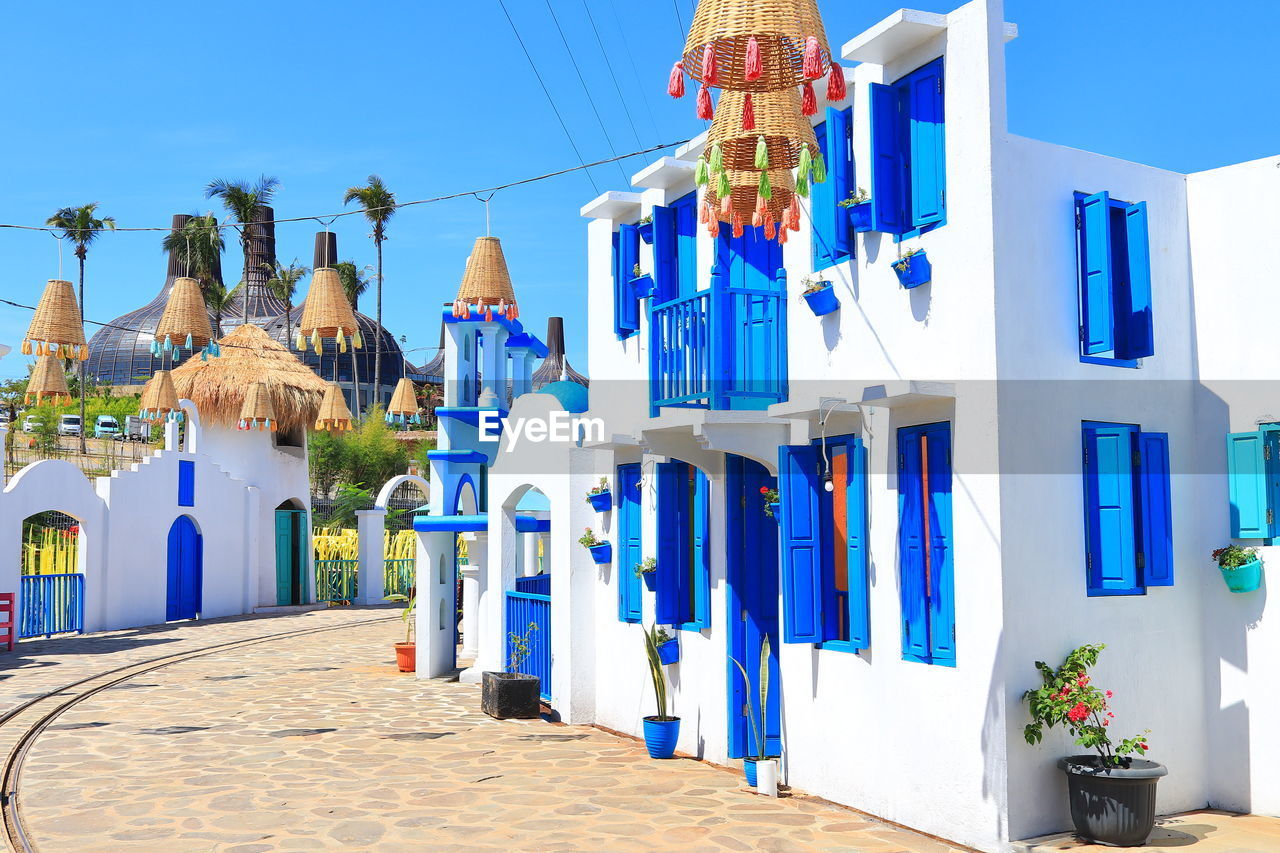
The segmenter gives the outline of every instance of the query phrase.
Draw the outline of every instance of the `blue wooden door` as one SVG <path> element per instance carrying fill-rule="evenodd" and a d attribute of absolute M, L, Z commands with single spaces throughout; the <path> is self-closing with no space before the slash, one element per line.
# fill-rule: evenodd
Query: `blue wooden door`
<path fill-rule="evenodd" d="M 784 398 L 778 384 L 784 379 L 786 358 L 785 313 L 785 282 L 779 275 L 782 264 L 781 245 L 765 238 L 762 228 L 745 228 L 741 237 L 732 237 L 732 229 L 724 228 L 717 241 L 716 268 L 720 285 L 716 310 L 723 319 L 715 345 L 723 354 L 719 361 L 727 375 L 715 378 L 721 381 L 724 399 L 718 408 L 761 409 Z"/>
<path fill-rule="evenodd" d="M 166 620 L 170 621 L 196 618 L 201 609 L 202 573 L 202 538 L 191 519 L 182 515 L 172 524 L 168 538 L 168 564 Z"/>
<path fill-rule="evenodd" d="M 899 434 L 899 525 L 900 592 L 903 624 L 903 657 L 909 660 L 954 666 L 956 661 L 952 532 L 951 469 L 951 430 L 948 422 L 900 429 Z"/>
<path fill-rule="evenodd" d="M 777 482 L 760 463 L 730 454 L 726 458 L 726 510 L 728 605 L 727 623 L 730 627 L 730 656 L 742 664 L 750 679 L 747 684 L 733 662 L 728 662 L 729 755 L 736 758 L 756 755 L 757 747 L 748 713 L 760 724 L 760 657 L 764 636 L 770 638 L 769 688 L 763 716 L 767 755 L 781 755 L 779 644 L 778 525 L 765 516 L 761 487 L 777 488 Z"/>
<path fill-rule="evenodd" d="M 635 567 L 643 560 L 641 534 L 641 467 L 638 462 L 618 466 L 617 473 L 619 532 L 619 558 L 617 562 L 617 575 L 619 587 L 619 620 L 640 623 L 643 613 L 643 605 L 641 578 L 635 574 Z"/>

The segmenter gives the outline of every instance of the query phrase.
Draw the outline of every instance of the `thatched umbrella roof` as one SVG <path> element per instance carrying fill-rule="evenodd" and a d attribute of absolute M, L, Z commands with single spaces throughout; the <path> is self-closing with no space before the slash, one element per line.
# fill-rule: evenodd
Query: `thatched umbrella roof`
<path fill-rule="evenodd" d="M 266 383 L 280 429 L 309 428 L 314 421 L 328 384 L 257 325 L 241 325 L 220 340 L 222 357 L 208 360 L 191 359 L 171 372 L 178 396 L 195 402 L 203 422 L 234 428 L 238 423 L 248 390 L 256 382 Z"/>

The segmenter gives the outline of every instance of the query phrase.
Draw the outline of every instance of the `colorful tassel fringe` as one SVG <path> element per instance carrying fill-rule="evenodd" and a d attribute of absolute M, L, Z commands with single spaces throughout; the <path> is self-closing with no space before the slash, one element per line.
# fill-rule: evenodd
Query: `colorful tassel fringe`
<path fill-rule="evenodd" d="M 748 41 L 745 59 L 744 76 L 746 81 L 753 82 L 760 78 L 763 70 L 759 44 L 755 36 L 751 36 Z"/>
<path fill-rule="evenodd" d="M 677 61 L 674 65 L 669 78 L 668 93 L 673 98 L 682 98 L 685 94 L 685 89 L 683 65 L 682 61 Z"/>
<path fill-rule="evenodd" d="M 714 86 L 718 84 L 718 77 L 715 54 L 713 45 L 709 43 L 704 48 L 702 67 L 702 78 L 704 85 Z"/>
<path fill-rule="evenodd" d="M 721 171 L 718 176 L 717 195 L 724 199 L 728 199 L 731 194 L 732 188 L 729 179 L 727 171 Z"/>
<path fill-rule="evenodd" d="M 847 96 L 847 88 L 843 73 L 841 66 L 833 62 L 828 80 L 827 95 L 828 101 L 835 102 L 843 101 Z"/>
<path fill-rule="evenodd" d="M 827 176 L 824 159 L 819 152 L 813 158 L 813 183 L 821 183 L 825 182 Z"/>
<path fill-rule="evenodd" d="M 723 154 L 723 149 L 718 141 L 712 145 L 709 166 L 712 173 L 718 173 L 722 171 L 724 167 Z"/>
<path fill-rule="evenodd" d="M 759 170 L 767 170 L 769 166 L 768 147 L 765 137 L 762 135 L 758 137 L 754 158 L 754 167 Z"/>
<path fill-rule="evenodd" d="M 803 76 L 808 80 L 819 79 L 823 74 L 821 63 L 821 48 L 817 37 L 810 35 L 806 40 L 803 58 Z"/>
<path fill-rule="evenodd" d="M 745 94 L 744 101 L 742 127 L 743 131 L 751 131 L 755 129 L 755 119 L 752 94 L 749 92 Z"/>
<path fill-rule="evenodd" d="M 705 186 L 708 182 L 709 178 L 707 161 L 703 157 L 699 157 L 695 169 L 695 185 L 700 186 Z"/>
<path fill-rule="evenodd" d="M 761 198 L 766 200 L 772 198 L 772 191 L 770 179 L 767 171 L 761 172 L 758 193 Z"/>
<path fill-rule="evenodd" d="M 815 115 L 817 111 L 816 96 L 812 83 L 807 80 L 803 85 L 801 109 L 802 115 L 807 116 L 811 116 Z"/>
<path fill-rule="evenodd" d="M 697 99 L 697 115 L 699 119 L 710 120 L 714 117 L 714 112 L 708 87 L 705 84 L 700 87 Z"/>

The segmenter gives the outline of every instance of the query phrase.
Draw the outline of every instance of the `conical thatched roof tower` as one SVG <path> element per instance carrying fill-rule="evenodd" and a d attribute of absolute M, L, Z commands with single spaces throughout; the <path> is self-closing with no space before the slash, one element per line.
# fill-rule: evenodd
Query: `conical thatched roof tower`
<path fill-rule="evenodd" d="M 550 383 L 565 380 L 588 386 L 589 382 L 587 377 L 573 369 L 567 361 L 565 353 L 564 323 L 562 317 L 549 317 L 546 342 L 548 354 L 533 374 L 533 389 L 537 390 Z"/>

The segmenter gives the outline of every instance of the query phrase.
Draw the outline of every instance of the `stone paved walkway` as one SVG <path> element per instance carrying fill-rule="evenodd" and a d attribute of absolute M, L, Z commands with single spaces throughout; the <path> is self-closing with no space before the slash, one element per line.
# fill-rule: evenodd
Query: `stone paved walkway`
<path fill-rule="evenodd" d="M 338 609 L 279 617 L 223 621 L 26 644 L 0 666 L 0 707 L 99 670 L 183 648 L 321 625 L 350 624 L 349 630 L 281 640 L 168 667 L 107 691 L 70 711 L 36 743 L 25 768 L 22 801 L 28 827 L 41 851 L 88 851 L 449 850 L 730 850 L 946 853 L 955 848 L 798 794 L 781 800 L 762 799 L 743 786 L 740 774 L 691 760 L 651 761 L 638 743 L 596 730 L 531 721 L 495 721 L 480 713 L 476 686 L 419 681 L 394 671 L 391 650 L 400 622 L 367 624 L 388 614 L 379 610 Z"/>

